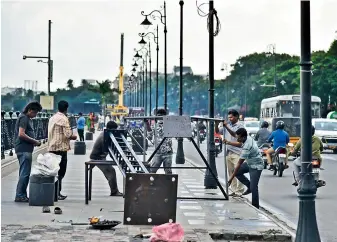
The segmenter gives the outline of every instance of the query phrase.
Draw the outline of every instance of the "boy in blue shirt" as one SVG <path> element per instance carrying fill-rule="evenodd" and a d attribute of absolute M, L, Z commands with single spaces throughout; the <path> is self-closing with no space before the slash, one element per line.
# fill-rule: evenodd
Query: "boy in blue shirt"
<path fill-rule="evenodd" d="M 80 141 L 84 141 L 84 132 L 85 122 L 85 118 L 81 115 L 83 115 L 80 111 L 79 116 L 79 117 L 77 121 L 77 129 L 80 140 Z"/>
<path fill-rule="evenodd" d="M 270 164 L 269 169 L 271 170 L 273 169 L 272 160 L 271 154 L 275 153 L 275 151 L 280 147 L 284 147 L 285 149 L 290 140 L 289 137 L 288 133 L 285 131 L 284 130 L 284 126 L 285 126 L 283 121 L 278 121 L 276 124 L 276 130 L 272 132 L 267 142 L 269 143 L 273 141 L 273 147 L 269 148 L 266 152 L 266 155 L 269 166 Z M 288 155 L 286 151 L 285 168 L 286 170 L 288 167 L 287 163 L 288 161 Z"/>

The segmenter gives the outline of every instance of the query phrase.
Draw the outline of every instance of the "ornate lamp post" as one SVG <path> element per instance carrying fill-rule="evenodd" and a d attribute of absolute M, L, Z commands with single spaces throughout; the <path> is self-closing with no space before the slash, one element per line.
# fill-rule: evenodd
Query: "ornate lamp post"
<path fill-rule="evenodd" d="M 141 38 L 140 42 L 138 43 L 144 46 L 148 43 L 144 40 L 144 37 L 148 36 L 152 36 L 154 41 L 156 45 L 156 59 L 157 57 L 156 64 L 156 69 L 157 67 L 156 74 L 156 98 L 155 105 L 156 111 L 158 108 L 158 99 L 159 97 L 158 92 L 159 86 L 158 88 L 159 82 L 159 74 L 158 70 L 159 66 L 159 45 L 158 30 L 158 26 L 157 24 L 156 30 L 156 34 L 152 32 L 143 33 L 139 33 L 139 35 Z M 150 68 L 150 73 L 151 71 L 151 66 Z M 150 83 L 151 85 L 151 81 L 150 79 Z M 150 78 L 151 80 L 151 77 Z M 150 88 L 151 90 L 151 87 Z"/>
<path fill-rule="evenodd" d="M 300 177 L 301 177 L 298 190 L 299 198 L 299 217 L 295 242 L 321 242 L 317 224 L 315 205 L 315 200 L 317 188 L 312 171 L 312 138 L 311 128 L 312 124 L 311 101 L 311 70 L 312 66 L 311 57 L 311 42 L 310 19 L 310 0 L 301 0 L 301 46 L 300 77 L 301 99 L 301 135 L 302 145 L 301 154 L 302 162 Z"/>
<path fill-rule="evenodd" d="M 276 76 L 276 44 L 269 44 L 267 48 L 268 48 L 268 54 L 273 55 L 274 61 L 274 86 L 275 84 L 274 89 L 274 93 L 275 97 L 277 95 L 277 91 Z"/>
<path fill-rule="evenodd" d="M 148 85 L 147 72 L 148 74 L 147 67 L 147 61 L 149 54 L 149 50 L 143 45 L 141 49 L 137 50 L 135 48 L 136 53 L 135 58 L 141 59 L 143 60 L 143 64 L 145 67 L 145 86 L 144 83 L 144 78 L 143 81 L 143 102 L 145 110 L 145 116 L 147 113 L 147 104 L 148 106 L 147 97 L 147 89 Z M 139 54 L 140 51 L 144 51 L 146 52 L 142 54 L 145 55 L 145 58 L 140 55 Z"/>
<path fill-rule="evenodd" d="M 167 28 L 166 1 L 164 1 L 164 4 L 162 8 L 164 13 L 161 12 L 161 10 L 154 10 L 148 14 L 145 14 L 144 11 L 141 11 L 141 14 L 146 17 L 145 18 L 141 24 L 141 25 L 145 25 L 143 26 L 147 27 L 153 24 L 148 20 L 148 16 L 149 16 L 154 20 L 157 18 L 155 14 L 156 13 L 158 13 L 160 16 L 160 21 L 164 26 L 164 73 L 165 77 L 164 86 L 164 108 L 167 109 Z M 158 36 L 158 25 L 157 27 L 157 38 Z M 157 66 L 157 70 L 158 72 L 158 68 Z"/>
<path fill-rule="evenodd" d="M 200 8 L 201 5 L 197 7 L 199 15 L 204 17 L 208 15 L 208 24 L 209 46 L 209 118 L 214 118 L 214 36 L 217 36 L 220 30 L 219 28 L 220 24 L 218 19 L 217 12 L 214 8 L 214 0 L 209 0 L 209 13 L 202 15 L 199 13 L 202 12 Z M 214 121 L 210 120 L 208 130 L 209 130 L 208 149 L 208 162 L 213 172 L 217 177 L 217 173 L 215 159 L 215 154 L 216 150 L 214 140 Z M 208 169 L 207 169 L 204 180 L 204 184 L 207 189 L 216 189 L 217 185 L 216 181 L 213 177 Z M 214 20 L 216 20 L 216 29 L 214 29 Z"/>
<path fill-rule="evenodd" d="M 180 70 L 179 89 L 179 115 L 182 116 L 183 114 L 183 9 L 184 1 L 180 0 L 182 1 L 179 1 L 180 9 Z M 178 138 L 177 150 L 176 159 L 176 164 L 183 164 L 185 163 L 185 159 L 183 145 L 183 138 Z"/>

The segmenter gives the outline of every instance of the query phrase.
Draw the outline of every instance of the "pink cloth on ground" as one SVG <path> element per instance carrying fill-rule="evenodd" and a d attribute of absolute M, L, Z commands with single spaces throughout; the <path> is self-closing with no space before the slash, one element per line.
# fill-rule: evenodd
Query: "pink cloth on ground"
<path fill-rule="evenodd" d="M 179 242 L 183 241 L 184 235 L 184 231 L 181 225 L 176 223 L 166 223 L 161 225 L 153 227 L 152 231 L 153 233 L 150 239 L 151 242 L 163 241 L 168 242 Z"/>

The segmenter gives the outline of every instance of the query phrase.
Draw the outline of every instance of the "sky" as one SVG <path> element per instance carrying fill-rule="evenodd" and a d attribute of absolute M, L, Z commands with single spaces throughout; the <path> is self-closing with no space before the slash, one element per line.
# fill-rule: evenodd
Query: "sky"
<path fill-rule="evenodd" d="M 120 62 L 120 35 L 124 32 L 124 65 L 125 73 L 130 73 L 135 48 L 140 48 L 138 32 L 154 31 L 155 25 L 159 24 L 159 71 L 164 72 L 164 43 L 163 26 L 159 20 L 148 19 L 155 24 L 146 31 L 140 24 L 144 18 L 141 14 L 142 10 L 148 13 L 156 9 L 160 9 L 163 4 L 162 0 L 135 0 L 83 1 L 79 0 L 65 1 L 53 1 L 49 0 L 37 1 L 20 0 L 22 1 L 1 1 L 1 86 L 24 87 L 24 80 L 39 80 L 38 90 L 47 90 L 47 64 L 37 63 L 36 59 L 23 60 L 22 55 L 47 56 L 48 38 L 48 20 L 53 20 L 52 29 L 51 56 L 54 62 L 53 82 L 50 86 L 52 90 L 65 87 L 68 79 L 73 79 L 76 85 L 80 85 L 81 79 L 95 79 L 100 80 L 113 79 L 118 75 Z M 221 26 L 220 34 L 215 37 L 215 78 L 224 78 L 224 73 L 220 71 L 222 63 L 232 64 L 240 57 L 250 53 L 267 51 L 268 44 L 276 44 L 276 52 L 300 55 L 300 0 L 214 0 L 214 6 L 217 11 Z M 194 74 L 207 74 L 209 69 L 208 62 L 208 43 L 207 18 L 199 16 L 197 12 L 196 1 L 192 0 L 185 0 L 183 8 L 184 17 L 183 36 L 183 66 L 191 66 Z M 337 24 L 337 0 L 311 0 L 311 8 L 312 50 L 327 50 L 336 36 Z M 174 66 L 179 66 L 180 14 L 179 0 L 167 0 L 167 24 L 168 72 L 172 72 Z M 152 70 L 155 71 L 156 56 L 154 43 L 152 43 Z M 202 5 L 203 11 L 208 12 L 208 5 Z M 199 0 L 198 4 L 209 2 Z"/>

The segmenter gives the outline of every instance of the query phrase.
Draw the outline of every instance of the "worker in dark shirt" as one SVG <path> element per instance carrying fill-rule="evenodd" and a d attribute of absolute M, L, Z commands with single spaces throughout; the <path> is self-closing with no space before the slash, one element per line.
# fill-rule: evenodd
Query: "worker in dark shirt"
<path fill-rule="evenodd" d="M 122 196 L 122 192 L 121 194 L 118 189 L 116 176 L 116 172 L 112 165 L 97 165 L 98 168 L 102 171 L 108 182 L 111 190 L 110 196 Z M 102 132 L 98 137 L 95 142 L 92 151 L 90 155 L 90 159 L 93 161 L 105 161 L 108 154 L 108 153 L 104 151 L 104 132 Z M 113 121 L 109 121 L 106 126 L 107 129 L 117 129 L 118 125 Z"/>
<path fill-rule="evenodd" d="M 42 145 L 40 141 L 35 139 L 35 135 L 34 130 L 32 118 L 35 118 L 40 111 L 42 110 L 42 106 L 36 101 L 35 101 L 28 104 L 18 118 L 17 118 L 15 126 L 15 133 L 14 138 L 15 144 L 14 148 L 19 162 L 19 178 L 16 191 L 15 202 L 29 202 L 29 199 L 27 195 L 27 188 L 29 183 L 29 179 L 31 171 L 32 159 L 32 155 L 34 147 Z"/>

